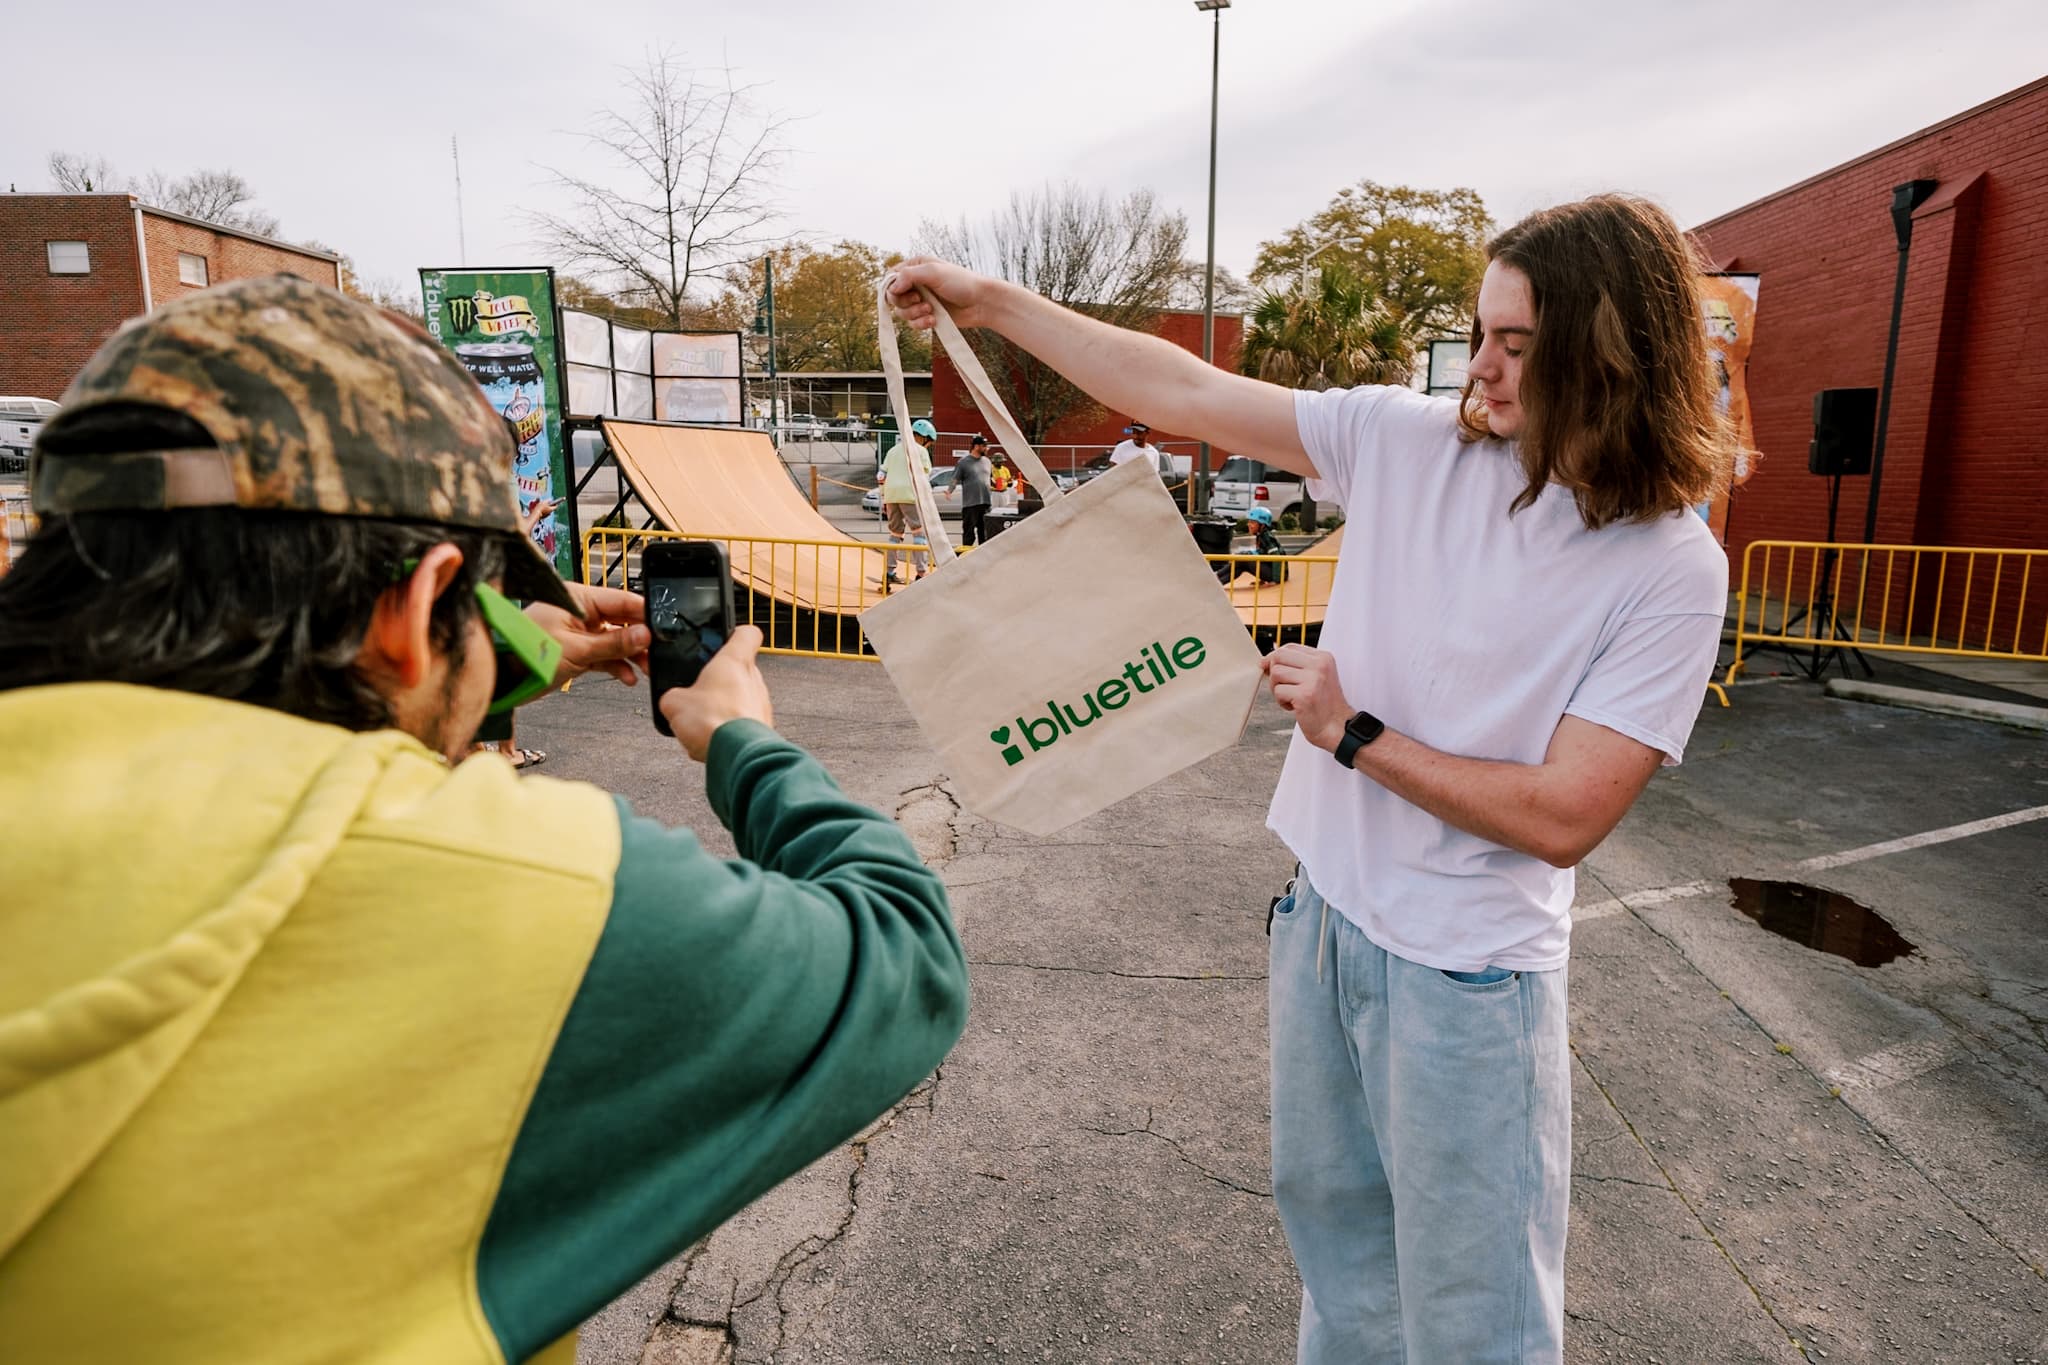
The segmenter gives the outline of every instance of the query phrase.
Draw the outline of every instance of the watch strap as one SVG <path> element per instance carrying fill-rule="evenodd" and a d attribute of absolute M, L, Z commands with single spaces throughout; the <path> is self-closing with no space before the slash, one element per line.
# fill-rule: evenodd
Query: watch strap
<path fill-rule="evenodd" d="M 1334 751 L 1334 758 L 1346 768 L 1353 768 L 1357 752 L 1366 745 L 1376 740 L 1384 730 L 1384 723 L 1368 712 L 1358 711 L 1346 722 L 1343 735 Z"/>

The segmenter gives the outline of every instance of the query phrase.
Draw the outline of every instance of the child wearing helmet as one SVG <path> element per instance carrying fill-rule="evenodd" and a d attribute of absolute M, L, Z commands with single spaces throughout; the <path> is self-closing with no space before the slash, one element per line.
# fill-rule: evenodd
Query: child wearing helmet
<path fill-rule="evenodd" d="M 1254 507 L 1247 514 L 1247 520 L 1252 526 L 1256 541 L 1254 553 L 1260 556 L 1280 556 L 1286 553 L 1274 530 L 1274 517 L 1270 509 L 1265 507 Z M 1258 581 L 1262 583 L 1280 583 L 1284 577 L 1284 566 L 1274 563 L 1262 563 L 1257 566 Z"/>

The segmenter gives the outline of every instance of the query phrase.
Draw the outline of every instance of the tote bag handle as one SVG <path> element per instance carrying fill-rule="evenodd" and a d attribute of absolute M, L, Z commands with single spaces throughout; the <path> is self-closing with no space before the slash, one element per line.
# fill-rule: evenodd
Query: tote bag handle
<path fill-rule="evenodd" d="M 1039 490 L 1043 502 L 1049 504 L 1064 494 L 1023 434 L 995 389 L 984 367 L 945 307 L 921 285 L 917 291 L 933 310 L 938 339 L 953 362 L 975 404 L 993 428 L 1005 454 L 1014 457 L 1029 482 Z M 888 302 L 889 287 L 895 277 L 887 274 L 876 285 L 878 339 L 890 400 L 901 439 L 911 440 L 908 407 L 895 321 Z M 952 557 L 954 550 L 938 520 L 926 477 L 919 481 L 919 502 L 935 547 L 943 545 L 946 557 Z"/>

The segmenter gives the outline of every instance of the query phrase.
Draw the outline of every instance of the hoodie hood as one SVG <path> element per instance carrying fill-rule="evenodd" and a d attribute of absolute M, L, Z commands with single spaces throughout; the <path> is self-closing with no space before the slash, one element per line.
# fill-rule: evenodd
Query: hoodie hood
<path fill-rule="evenodd" d="M 0 1130 L 9 1133 L 8 1159 L 0 1164 L 0 1257 L 5 1257 L 92 1163 L 182 1058 L 354 825 L 398 766 L 434 782 L 446 771 L 418 742 L 394 730 L 357 734 L 240 703 L 146 688 L 93 684 L 0 692 L 0 808 L 10 812 L 4 913 L 0 913 Z"/>

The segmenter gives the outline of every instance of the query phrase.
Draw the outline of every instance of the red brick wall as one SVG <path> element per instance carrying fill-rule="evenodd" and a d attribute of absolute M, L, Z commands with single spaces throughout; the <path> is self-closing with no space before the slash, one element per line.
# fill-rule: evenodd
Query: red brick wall
<path fill-rule="evenodd" d="M 0 393 L 57 399 L 79 367 L 123 320 L 143 310 L 133 209 L 126 195 L 9 195 L 0 196 Z M 83 240 L 89 244 L 90 274 L 56 275 L 49 273 L 45 243 L 51 240 Z"/>
<path fill-rule="evenodd" d="M 1694 230 L 1717 265 L 1761 274 L 1756 338 L 1747 375 L 1757 443 L 1766 461 L 1733 501 L 1728 533 L 1737 571 L 1743 547 L 1757 539 L 1821 539 L 1828 480 L 1806 473 L 1813 393 L 1823 388 L 1880 385 L 1898 260 L 1889 207 L 1892 186 L 1916 178 L 1939 180 L 1937 193 L 1916 212 L 1877 521 L 1878 542 L 2048 549 L 2048 443 L 2048 367 L 2036 355 L 2048 342 L 2048 81 L 2042 81 Z M 1870 479 L 1844 479 L 1837 538 L 1860 541 Z M 2034 593 L 2023 638 L 2040 639 L 2036 613 L 2048 614 L 2048 594 Z M 1997 637 L 2010 636 L 2015 595 L 2006 583 Z M 1988 588 L 1981 580 L 1971 590 L 1980 611 L 1988 605 Z"/>
<path fill-rule="evenodd" d="M 1081 464 L 1123 440 L 1122 429 L 1133 418 L 1150 421 L 1150 414 L 1110 412 L 1095 407 L 1060 419 L 1047 434 L 1045 457 L 1050 468 L 1065 470 L 1070 456 Z M 932 365 L 932 419 L 941 432 L 988 431 L 993 439 L 994 433 L 973 404 L 943 348 L 935 347 Z M 1203 318 L 1200 312 L 1163 312 L 1155 333 L 1199 356 L 1201 350 Z M 1214 324 L 1214 364 L 1235 370 L 1242 338 L 1242 317 L 1218 314 Z M 1192 439 L 1155 427 L 1151 440 L 1164 444 L 1176 455 L 1194 454 Z M 939 464 L 951 463 L 955 441 L 941 440 Z M 1212 469 L 1228 456 L 1218 448 L 1212 451 Z M 1070 453 L 1059 446 L 1079 447 Z"/>
<path fill-rule="evenodd" d="M 210 284 L 280 273 L 292 274 L 330 288 L 339 287 L 335 263 L 297 251 L 281 244 L 269 244 L 144 212 L 144 222 L 153 304 L 159 307 L 197 291 L 179 280 L 177 255 L 182 252 L 207 258 Z"/>

